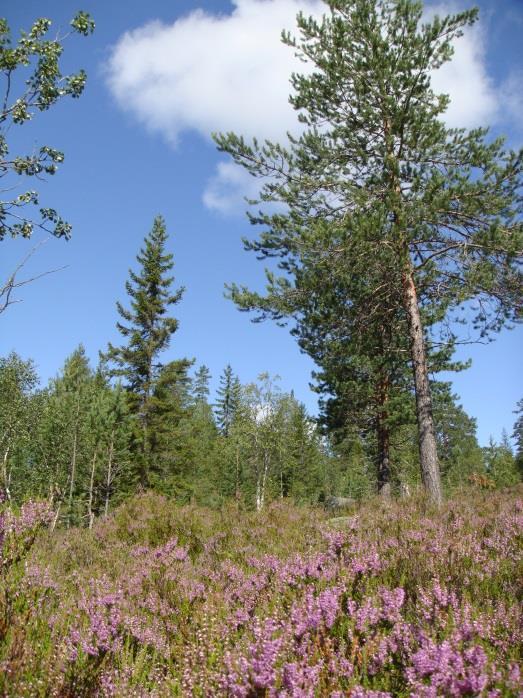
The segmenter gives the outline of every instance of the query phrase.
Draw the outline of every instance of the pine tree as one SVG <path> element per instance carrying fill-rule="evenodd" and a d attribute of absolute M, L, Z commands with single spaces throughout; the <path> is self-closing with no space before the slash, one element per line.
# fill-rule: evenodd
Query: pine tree
<path fill-rule="evenodd" d="M 243 138 L 230 134 L 215 137 L 218 145 L 253 175 L 267 178 L 260 199 L 285 205 L 250 218 L 265 228 L 259 239 L 245 244 L 263 258 L 280 258 L 281 277 L 269 270 L 266 297 L 232 285 L 230 294 L 241 308 L 258 310 L 275 319 L 301 312 L 297 303 L 307 288 L 300 284 L 302 271 L 321 267 L 326 278 L 340 268 L 361 270 L 370 284 L 360 313 L 379 305 L 383 297 L 397 306 L 405 328 L 416 400 L 420 464 L 423 484 L 434 502 L 440 503 L 442 495 L 429 379 L 428 336 L 424 313 L 429 313 L 429 326 L 464 307 L 470 313 L 478 303 L 473 322 L 483 334 L 499 329 L 507 319 L 520 319 L 523 287 L 520 265 L 523 246 L 520 197 L 523 153 L 506 152 L 502 139 L 489 141 L 487 129 L 447 129 L 442 120 L 449 98 L 431 90 L 431 73 L 452 58 L 453 42 L 478 18 L 476 9 L 422 23 L 422 4 L 413 0 L 328 0 L 329 14 L 320 21 L 298 15 L 299 41 L 284 33 L 284 39 L 314 70 L 293 76 L 291 101 L 306 129 L 302 136 L 290 139 L 290 147 L 268 142 L 247 144 Z"/>
<path fill-rule="evenodd" d="M 155 218 L 151 232 L 146 236 L 143 247 L 137 257 L 140 268 L 139 272 L 129 271 L 130 280 L 126 284 L 126 290 L 130 300 L 130 309 L 126 309 L 121 303 L 117 303 L 117 310 L 123 321 L 117 323 L 117 329 L 127 342 L 118 348 L 110 344 L 103 358 L 112 365 L 111 374 L 122 378 L 131 398 L 131 409 L 137 414 L 140 426 L 140 482 L 143 488 L 148 486 L 152 438 L 150 427 L 152 416 L 154 390 L 162 367 L 159 357 L 169 346 L 171 338 L 178 328 L 178 320 L 167 315 L 170 308 L 181 300 L 184 290 L 180 288 L 173 293 L 171 289 L 174 278 L 168 274 L 174 266 L 172 254 L 165 251 L 168 236 L 163 217 Z"/>

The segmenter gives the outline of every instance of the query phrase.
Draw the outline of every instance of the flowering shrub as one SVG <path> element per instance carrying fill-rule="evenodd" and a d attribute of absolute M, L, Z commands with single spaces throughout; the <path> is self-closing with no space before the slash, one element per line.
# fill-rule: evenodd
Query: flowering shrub
<path fill-rule="evenodd" d="M 463 696 L 512 697 L 522 696 L 518 659 L 523 637 L 518 570 L 522 560 L 523 507 L 518 490 L 501 493 L 477 493 L 449 502 L 438 511 L 426 511 L 424 502 L 368 504 L 351 516 L 329 522 L 321 512 L 279 503 L 260 514 L 241 513 L 232 508 L 220 514 L 190 507 L 177 508 L 167 500 L 153 495 L 138 496 L 92 530 L 56 531 L 34 548 L 19 593 L 34 603 L 19 607 L 26 631 L 21 644 L 6 636 L 1 656 L 8 681 L 0 687 L 6 696 L 211 696 L 297 698 L 321 696 L 363 698 Z M 30 520 L 29 509 L 16 520 Z"/>

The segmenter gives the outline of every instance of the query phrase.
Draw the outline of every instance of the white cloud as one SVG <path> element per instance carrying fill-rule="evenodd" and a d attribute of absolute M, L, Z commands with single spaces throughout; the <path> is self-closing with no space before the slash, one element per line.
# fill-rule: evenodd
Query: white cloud
<path fill-rule="evenodd" d="M 464 35 L 455 42 L 453 59 L 434 73 L 432 77 L 432 86 L 437 93 L 442 93 L 450 95 L 450 104 L 445 116 L 446 123 L 452 127 L 464 127 L 471 128 L 491 124 L 501 117 L 499 95 L 492 80 L 487 73 L 485 58 L 487 40 L 485 28 L 481 21 L 465 29 Z M 458 11 L 456 5 L 438 5 L 430 6 L 429 15 L 439 14 L 443 16 Z"/>
<path fill-rule="evenodd" d="M 280 42 L 281 28 L 294 29 L 296 13 L 301 9 L 307 14 L 321 15 L 327 8 L 320 0 L 233 0 L 234 10 L 229 14 L 213 15 L 198 9 L 170 24 L 155 21 L 123 35 L 113 49 L 107 67 L 107 81 L 112 93 L 121 107 L 135 115 L 149 130 L 161 133 L 173 146 L 184 131 L 196 131 L 207 139 L 213 131 L 233 131 L 244 135 L 281 140 L 288 130 L 295 131 L 299 128 L 295 113 L 288 103 L 290 73 L 294 70 L 304 71 L 304 64 L 297 61 L 291 49 Z M 500 121 L 519 107 L 512 83 L 497 88 L 488 75 L 485 62 L 486 38 L 484 27 L 477 25 L 468 29 L 457 43 L 454 59 L 434 75 L 433 84 L 436 91 L 450 94 L 451 102 L 446 118 L 449 125 L 470 127 Z M 203 199 L 206 206 L 222 213 L 230 213 L 243 206 L 242 195 L 255 196 L 255 181 L 232 164 L 221 162 L 208 183 Z M 431 14 L 438 10 L 441 14 L 455 10 L 455 3 L 435 2 L 428 7 Z M 501 110 L 501 95 L 511 96 L 512 109 Z"/>
<path fill-rule="evenodd" d="M 303 66 L 294 56 L 293 51 L 280 42 L 282 28 L 294 29 L 296 16 L 300 8 L 310 14 L 322 12 L 325 7 L 320 0 L 235 0 L 233 14 L 216 16 L 198 10 L 169 24 L 154 22 L 123 35 L 112 51 L 108 66 L 108 85 L 121 107 L 134 113 L 149 129 L 160 132 L 174 144 L 183 130 L 196 130 L 206 137 L 213 131 L 236 131 L 246 135 L 267 138 L 280 138 L 297 124 L 296 116 L 288 104 L 290 72 Z"/>
<path fill-rule="evenodd" d="M 246 203 L 245 198 L 255 199 L 259 191 L 259 181 L 252 177 L 248 172 L 231 161 L 223 161 L 218 163 L 215 174 L 209 179 L 203 195 L 203 201 L 205 206 L 222 214 L 228 215 L 245 210 Z"/>

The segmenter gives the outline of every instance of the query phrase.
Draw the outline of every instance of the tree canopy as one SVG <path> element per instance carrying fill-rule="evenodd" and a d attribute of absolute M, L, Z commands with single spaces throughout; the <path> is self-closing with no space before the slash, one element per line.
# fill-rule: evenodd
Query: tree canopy
<path fill-rule="evenodd" d="M 363 294 L 357 290 L 341 302 L 354 305 L 353 318 L 370 316 L 376 307 L 389 326 L 397 316 L 403 324 L 416 399 L 421 471 L 424 484 L 435 503 L 442 499 L 428 371 L 427 326 L 452 319 L 452 312 L 469 312 L 482 335 L 498 329 L 509 320 L 521 320 L 523 227 L 521 220 L 521 178 L 523 155 L 506 149 L 502 138 L 490 139 L 488 129 L 450 129 L 444 122 L 449 96 L 436 94 L 431 85 L 431 74 L 452 58 L 454 43 L 478 17 L 477 9 L 424 21 L 422 3 L 411 0 L 329 0 L 323 20 L 298 15 L 299 37 L 284 33 L 283 39 L 312 69 L 304 74 L 293 74 L 291 101 L 305 130 L 300 137 L 289 136 L 289 144 L 249 142 L 234 133 L 215 135 L 218 146 L 253 175 L 264 179 L 259 202 L 280 204 L 250 216 L 252 223 L 264 227 L 259 237 L 245 245 L 263 259 L 276 258 L 280 272 L 267 271 L 267 293 L 263 295 L 232 285 L 230 294 L 240 307 L 278 319 L 287 315 L 303 319 L 309 293 L 316 294 L 318 305 L 336 307 L 321 286 L 309 280 L 323 276 L 336 280 L 349 274 L 362 275 L 358 284 L 367 286 Z M 353 320 L 352 335 L 364 335 L 365 328 Z M 450 324 L 447 332 L 451 344 L 455 338 Z"/>

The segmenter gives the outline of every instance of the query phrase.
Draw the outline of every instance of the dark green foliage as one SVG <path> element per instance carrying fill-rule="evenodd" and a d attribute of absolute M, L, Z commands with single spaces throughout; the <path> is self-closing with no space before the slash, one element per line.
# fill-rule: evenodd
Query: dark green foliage
<path fill-rule="evenodd" d="M 193 382 L 193 394 L 194 398 L 197 403 L 207 401 L 210 392 L 209 385 L 211 378 L 210 372 L 207 366 L 201 365 L 196 372 Z"/>
<path fill-rule="evenodd" d="M 227 437 L 231 426 L 234 420 L 236 412 L 239 406 L 241 397 L 241 392 L 240 383 L 238 377 L 234 376 L 231 365 L 227 365 L 220 379 L 220 384 L 217 393 L 218 395 L 215 406 L 216 417 L 218 426 L 222 434 Z"/>
<path fill-rule="evenodd" d="M 434 412 L 439 453 L 443 480 L 448 490 L 461 484 L 474 474 L 484 474 L 485 470 L 483 456 L 476 437 L 476 421 L 468 415 L 457 401 L 457 397 L 451 393 L 451 385 L 444 383 L 434 385 L 433 389 L 435 407 Z"/>
<path fill-rule="evenodd" d="M 150 431 L 150 424 L 155 417 L 153 413 L 156 405 L 154 393 L 163 367 L 159 357 L 169 346 L 171 338 L 179 326 L 177 320 L 167 314 L 171 307 L 181 300 L 184 288 L 172 293 L 171 288 L 174 278 L 168 275 L 174 266 L 172 254 L 165 251 L 167 236 L 164 219 L 156 217 L 150 234 L 144 239 L 144 246 L 136 258 L 141 267 L 138 273 L 130 270 L 126 288 L 131 307 L 127 310 L 121 303 L 117 303 L 118 312 L 125 323 L 117 322 L 117 329 L 126 341 L 122 346 L 116 347 L 109 343 L 108 350 L 102 357 L 111 365 L 110 374 L 124 379 L 124 384 L 129 394 L 131 410 L 138 417 L 139 429 L 135 441 L 141 460 L 139 479 L 143 488 L 149 484 L 149 469 L 151 460 L 155 458 L 153 451 L 155 439 Z"/>
<path fill-rule="evenodd" d="M 54 524 L 93 526 L 94 520 L 140 489 L 152 489 L 183 503 L 224 506 L 231 517 L 241 508 L 261 510 L 273 499 L 318 503 L 333 495 L 362 500 L 378 492 L 403 494 L 423 483 L 436 503 L 440 500 L 439 468 L 447 491 L 468 484 L 504 487 L 519 480 L 523 471 L 523 403 L 518 404 L 515 457 L 507 437 L 480 450 L 474 420 L 465 413 L 446 383 L 427 379 L 440 371 L 465 367 L 452 361 L 456 337 L 452 320 L 472 317 L 479 334 L 486 335 L 521 316 L 521 154 L 505 151 L 502 140 L 491 141 L 486 130 L 447 130 L 442 119 L 449 99 L 432 93 L 430 75 L 452 56 L 453 43 L 477 16 L 475 9 L 422 24 L 422 4 L 408 0 L 329 0 L 330 13 L 321 23 L 299 15 L 300 40 L 284 34 L 284 39 L 314 70 L 292 78 L 292 101 L 306 130 L 287 145 L 248 143 L 233 134 L 217 137 L 218 145 L 255 176 L 266 178 L 259 200 L 277 205 L 250 217 L 264 232 L 245 246 L 270 262 L 265 295 L 232 285 L 229 293 L 241 309 L 258 311 L 257 319 L 290 320 L 300 348 L 316 361 L 315 388 L 322 398 L 320 422 L 311 419 L 292 393 L 281 392 L 276 379 L 262 373 L 254 383 L 242 385 L 229 364 L 223 372 L 215 401 L 211 402 L 209 369 L 202 364 L 191 377 L 193 360 L 162 360 L 179 323 L 170 314 L 184 290 L 172 291 L 173 255 L 166 251 L 168 237 L 163 219 L 157 216 L 126 284 L 129 304 L 117 304 L 122 345 L 109 344 L 101 365 L 93 371 L 81 345 L 66 361 L 60 374 L 41 391 L 33 364 L 13 354 L 0 361 L 0 485 L 9 507 L 33 496 L 47 499 L 54 509 Z M 59 64 L 64 36 L 46 40 L 51 22 L 41 19 L 12 47 L 6 22 L 0 21 L 0 70 L 7 79 L 7 95 L 0 117 L 0 176 L 35 176 L 54 173 L 64 155 L 48 146 L 25 158 L 8 154 L 7 129 L 54 105 L 62 96 L 80 96 L 86 75 L 62 76 Z M 0 205 L 0 235 L 31 235 L 34 223 L 20 209 L 39 203 L 32 190 Z M 42 209 L 40 227 L 67 237 L 71 228 L 53 209 Z M 15 100 L 9 91 L 23 81 L 10 81 L 21 67 L 30 69 L 24 96 Z M 86 35 L 94 28 L 89 16 L 80 12 L 71 24 L 74 31 Z M 132 516 L 141 514 L 135 502 L 124 515 L 127 534 L 132 535 Z M 150 529 L 157 534 L 163 524 L 153 519 Z"/>
<path fill-rule="evenodd" d="M 279 271 L 267 270 L 267 293 L 263 295 L 232 285 L 229 294 L 242 310 L 257 310 L 260 318 L 295 318 L 298 336 L 307 343 L 310 330 L 323 334 L 328 351 L 342 349 L 353 374 L 397 362 L 412 363 L 423 482 L 436 502 L 441 496 L 429 381 L 428 328 L 439 322 L 451 347 L 455 338 L 446 321 L 461 313 L 470 314 L 481 336 L 521 317 L 523 236 L 520 195 L 523 154 L 506 151 L 502 139 L 490 140 L 486 129 L 465 130 L 447 129 L 442 120 L 449 98 L 431 91 L 430 74 L 452 58 L 453 42 L 478 18 L 476 9 L 422 23 L 422 4 L 408 0 L 329 0 L 330 13 L 320 22 L 301 14 L 298 18 L 299 39 L 284 34 L 284 39 L 312 68 L 311 72 L 293 75 L 291 100 L 306 131 L 286 146 L 269 142 L 249 144 L 235 133 L 215 137 L 219 148 L 254 175 L 265 179 L 259 200 L 285 205 L 249 217 L 264 228 L 258 239 L 244 243 L 262 259 L 277 258 Z M 410 353 L 403 353 L 402 341 L 380 345 L 381 328 L 390 336 L 403 338 Z M 347 304 L 341 320 L 347 326 L 341 335 L 332 321 Z M 327 367 L 327 381 L 334 381 Z M 310 313 L 311 293 L 315 306 Z"/>
<path fill-rule="evenodd" d="M 514 485 L 521 481 L 521 472 L 518 466 L 517 460 L 514 456 L 507 432 L 504 430 L 500 444 L 496 444 L 491 437 L 489 445 L 483 449 L 486 469 L 488 475 L 498 487 L 506 487 Z"/>
<path fill-rule="evenodd" d="M 515 455 L 516 463 L 519 473 L 520 479 L 523 480 L 523 399 L 518 402 L 516 410 L 517 419 L 514 425 L 513 437 L 516 443 L 516 451 Z"/>

